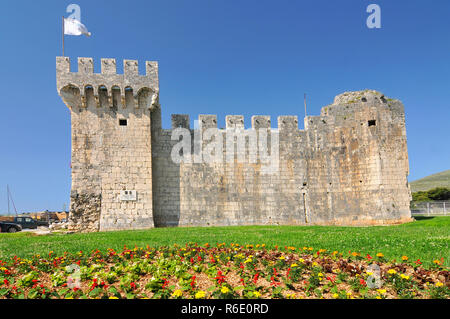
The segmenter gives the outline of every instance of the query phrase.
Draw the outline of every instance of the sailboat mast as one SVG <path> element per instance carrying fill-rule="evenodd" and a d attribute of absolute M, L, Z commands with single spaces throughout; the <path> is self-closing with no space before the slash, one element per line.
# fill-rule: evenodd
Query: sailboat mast
<path fill-rule="evenodd" d="M 8 215 L 10 215 L 10 208 L 9 193 L 9 187 L 7 184 L 7 199 L 8 211 Z"/>

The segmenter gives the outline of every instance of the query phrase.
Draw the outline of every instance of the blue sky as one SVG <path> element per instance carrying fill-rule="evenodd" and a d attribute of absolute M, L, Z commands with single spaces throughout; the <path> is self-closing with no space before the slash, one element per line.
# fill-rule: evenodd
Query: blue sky
<path fill-rule="evenodd" d="M 80 4 L 82 21 L 93 34 L 91 38 L 66 36 L 66 55 L 75 61 L 78 56 L 94 58 L 96 72 L 100 67 L 99 62 L 102 57 L 117 58 L 119 70 L 123 59 L 152 60 L 159 60 L 161 101 L 163 113 L 163 127 L 169 128 L 171 113 L 189 113 L 192 122 L 200 114 L 218 114 L 219 126 L 224 126 L 225 114 L 244 114 L 247 127 L 253 114 L 271 115 L 274 123 L 277 116 L 296 114 L 303 119 L 303 92 L 308 93 L 308 114 L 318 115 L 321 107 L 331 103 L 335 95 L 351 90 L 376 89 L 391 97 L 400 99 L 405 105 L 411 180 L 450 168 L 449 128 L 450 106 L 450 0 L 418 1 L 343 0 L 339 1 L 252 0 L 64 1 L 10 1 L 4 4 L 0 16 L 0 85 L 2 89 L 0 125 L 0 213 L 7 212 L 6 184 L 10 184 L 18 211 L 59 210 L 69 203 L 70 183 L 70 114 L 56 92 L 55 73 L 55 56 L 61 55 L 61 19 L 70 3 Z M 371 2 L 381 6 L 381 29 L 367 29 L 365 22 L 367 17 L 366 8 Z"/>

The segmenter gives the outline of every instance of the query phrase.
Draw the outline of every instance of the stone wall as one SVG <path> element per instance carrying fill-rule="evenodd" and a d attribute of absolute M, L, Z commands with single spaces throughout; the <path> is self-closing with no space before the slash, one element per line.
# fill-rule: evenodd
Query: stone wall
<path fill-rule="evenodd" d="M 308 116 L 305 120 L 305 130 L 299 130 L 297 116 L 279 116 L 277 128 L 271 128 L 270 118 L 266 116 L 253 116 L 252 129 L 266 128 L 270 134 L 277 133 L 279 137 L 279 170 L 271 174 L 262 174 L 260 161 L 254 163 L 238 161 L 235 153 L 233 162 L 227 162 L 226 146 L 228 134 L 232 131 L 238 136 L 242 136 L 250 130 L 244 130 L 244 118 L 238 115 L 226 116 L 226 129 L 219 129 L 224 145 L 220 163 L 185 163 L 175 164 L 171 159 L 171 152 L 178 140 L 171 140 L 173 130 L 179 127 L 190 128 L 188 115 L 172 115 L 172 130 L 157 128 L 153 131 L 154 195 L 155 222 L 157 226 L 187 226 L 273 224 L 317 224 L 364 225 L 398 223 L 410 220 L 410 193 L 407 181 L 408 165 L 403 105 L 399 101 L 388 99 L 378 92 L 367 90 L 342 94 L 335 99 L 334 103 L 323 108 L 320 116 Z M 217 118 L 213 115 L 200 115 L 198 131 L 217 127 Z M 195 130 L 190 129 L 192 154 L 194 154 Z M 245 151 L 248 159 L 250 149 L 248 140 Z"/>
<path fill-rule="evenodd" d="M 69 58 L 57 58 L 58 91 L 72 114 L 72 163 L 71 226 L 73 230 L 89 231 L 174 226 L 261 225 L 269 224 L 284 225 L 324 224 L 365 225 L 397 223 L 409 221 L 411 217 L 409 208 L 410 194 L 407 178 L 408 164 L 404 110 L 401 102 L 384 97 L 381 93 L 369 90 L 345 93 L 337 96 L 332 104 L 322 108 L 321 116 L 309 116 L 304 119 L 305 129 L 299 130 L 297 116 L 280 116 L 274 128 L 269 116 L 252 116 L 250 129 L 244 129 L 244 118 L 239 115 L 226 116 L 226 128 L 218 129 L 216 115 L 199 115 L 197 128 L 191 129 L 188 115 L 172 115 L 172 129 L 162 129 L 157 67 L 156 62 L 146 62 L 146 75 L 138 75 L 136 61 L 124 61 L 124 75 L 116 74 L 115 60 L 102 58 L 102 73 L 93 74 L 93 60 L 80 57 L 78 72 L 70 72 Z M 181 139 L 174 132 L 179 128 L 186 128 L 189 148 L 181 150 L 192 155 L 189 160 L 174 162 L 171 157 Z M 220 139 L 222 147 L 214 151 L 215 161 L 207 162 L 204 155 L 209 152 L 210 140 Z M 277 169 L 267 171 L 268 164 L 263 160 L 273 155 L 277 152 Z M 244 143 L 245 147 L 239 151 L 227 152 L 228 146 Z M 208 134 L 210 128 L 215 128 L 216 135 L 209 139 L 199 138 Z M 136 198 L 123 198 L 123 191 L 134 191 Z M 267 142 L 268 152 L 264 151 L 260 140 Z"/>

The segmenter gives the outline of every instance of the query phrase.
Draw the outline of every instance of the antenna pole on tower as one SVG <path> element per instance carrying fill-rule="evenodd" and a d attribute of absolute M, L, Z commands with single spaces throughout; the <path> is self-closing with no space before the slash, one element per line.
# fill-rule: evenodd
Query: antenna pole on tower
<path fill-rule="evenodd" d="M 307 115 L 307 110 L 306 97 L 306 93 L 304 93 L 304 102 L 305 114 L 305 118 Z"/>

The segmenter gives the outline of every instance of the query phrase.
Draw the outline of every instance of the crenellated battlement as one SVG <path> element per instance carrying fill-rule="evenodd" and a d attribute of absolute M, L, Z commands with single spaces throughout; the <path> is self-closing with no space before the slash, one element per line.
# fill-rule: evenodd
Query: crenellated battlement
<path fill-rule="evenodd" d="M 295 131 L 300 130 L 298 126 L 298 116 L 283 116 L 278 116 L 277 120 L 278 124 L 278 128 L 273 128 L 283 131 Z M 226 124 L 225 129 L 231 129 L 244 130 L 245 128 L 244 115 L 225 115 L 225 122 Z M 271 129 L 271 117 L 264 115 L 255 115 L 251 117 L 251 129 Z M 198 127 L 203 130 L 211 128 L 218 128 L 218 124 L 217 115 L 198 115 Z M 189 115 L 183 114 L 172 114 L 171 117 L 172 125 L 172 129 L 181 127 L 184 128 L 190 128 Z"/>
<path fill-rule="evenodd" d="M 138 61 L 134 60 L 123 60 L 123 74 L 118 74 L 116 59 L 101 58 L 101 73 L 94 73 L 94 60 L 91 58 L 78 58 L 78 72 L 71 72 L 71 62 L 69 57 L 56 57 L 57 77 L 57 87 L 58 93 L 62 96 L 64 101 L 69 108 L 75 106 L 84 107 L 88 107 L 88 100 L 92 96 L 97 107 L 101 107 L 107 103 L 111 108 L 120 104 L 125 107 L 133 103 L 135 107 L 140 107 L 139 98 L 140 95 L 151 96 L 149 103 L 149 107 L 155 107 L 159 106 L 159 92 L 158 63 L 155 61 L 146 61 L 145 65 L 146 69 L 146 75 L 139 75 Z M 115 96 L 117 101 L 115 104 Z"/>

